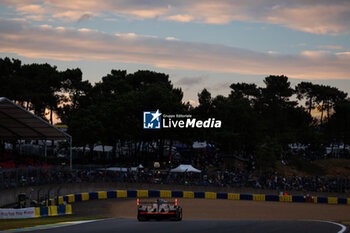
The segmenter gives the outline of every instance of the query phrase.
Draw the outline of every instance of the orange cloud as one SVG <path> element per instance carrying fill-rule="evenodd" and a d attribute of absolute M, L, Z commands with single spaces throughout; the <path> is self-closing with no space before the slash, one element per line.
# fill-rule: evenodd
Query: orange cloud
<path fill-rule="evenodd" d="M 193 22 L 215 24 L 224 24 L 234 21 L 258 22 L 275 24 L 301 31 L 318 34 L 350 34 L 350 16 L 350 2 L 342 0 L 322 1 L 307 0 L 301 1 L 296 1 L 292 0 L 282 1 L 269 0 L 259 1 L 224 0 L 214 2 L 210 0 L 147 1 L 148 2 L 137 0 L 133 1 L 117 0 L 100 1 L 94 0 L 47 0 L 43 1 L 29 0 L 3 0 L 2 3 L 11 6 L 15 6 L 17 11 L 21 13 L 34 14 L 44 14 L 48 17 L 53 16 L 56 20 L 61 17 L 76 20 L 86 12 L 89 12 L 94 15 L 100 15 L 106 12 L 112 13 L 119 17 L 144 18 L 155 18 L 159 20 L 170 20 L 182 22 Z"/>
<path fill-rule="evenodd" d="M 288 55 L 263 53 L 226 46 L 200 43 L 169 40 L 134 34 L 124 34 L 114 35 L 92 30 L 67 28 L 62 27 L 52 28 L 46 25 L 35 26 L 27 22 L 6 20 L 0 19 L 0 52 L 16 53 L 22 56 L 61 60 L 79 60 L 83 59 L 130 63 L 146 64 L 164 68 L 192 70 L 198 70 L 256 75 L 285 74 L 292 78 L 317 79 L 349 79 L 350 53 L 346 51 L 335 53 L 320 51 L 305 51 L 298 55 Z"/>
<path fill-rule="evenodd" d="M 344 22 L 345 18 L 350 12 L 350 2 L 345 2 L 341 4 L 317 4 L 303 5 L 291 7 L 282 7 L 276 8 L 269 12 L 268 16 L 266 17 L 266 21 L 270 23 L 286 25 L 288 27 L 294 29 L 311 33 L 320 34 L 331 34 L 350 33 L 349 25 Z M 264 21 L 264 17 L 260 20 Z"/>
<path fill-rule="evenodd" d="M 193 20 L 194 18 L 193 16 L 189 15 L 185 15 L 177 14 L 179 15 L 174 15 L 166 17 L 167 20 L 169 20 L 181 22 L 189 22 Z"/>
<path fill-rule="evenodd" d="M 40 5 L 28 4 L 30 5 L 22 5 L 17 7 L 16 10 L 18 12 L 24 13 L 27 14 L 42 14 L 46 13 L 46 10 Z"/>
<path fill-rule="evenodd" d="M 343 46 L 331 45 L 321 45 L 323 46 L 318 46 L 318 48 L 322 48 L 331 49 L 340 50 L 345 48 Z"/>

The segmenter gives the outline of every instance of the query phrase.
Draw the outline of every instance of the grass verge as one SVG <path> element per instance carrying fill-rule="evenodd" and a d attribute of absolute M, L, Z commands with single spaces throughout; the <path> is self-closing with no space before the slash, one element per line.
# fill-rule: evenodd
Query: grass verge
<path fill-rule="evenodd" d="M 50 216 L 46 217 L 35 218 L 23 219 L 0 219 L 0 230 L 5 230 L 18 228 L 29 227 L 48 224 L 52 224 L 61 222 L 76 221 L 91 220 L 100 219 L 104 219 L 101 217 L 89 217 L 69 216 Z"/>

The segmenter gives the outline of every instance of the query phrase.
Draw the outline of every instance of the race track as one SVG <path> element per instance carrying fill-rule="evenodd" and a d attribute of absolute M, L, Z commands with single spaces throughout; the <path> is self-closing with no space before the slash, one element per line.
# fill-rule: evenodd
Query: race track
<path fill-rule="evenodd" d="M 135 219 L 108 219 L 98 221 L 63 227 L 37 231 L 43 233 L 96 233 L 100 232 L 107 233 L 114 233 L 118 232 L 129 233 L 139 232 L 146 233 L 180 233 L 184 232 L 197 233 L 230 233 L 234 232 L 245 233 L 261 233 L 265 232 L 274 233 L 296 233 L 294 232 L 303 233 L 341 233 L 345 231 L 341 226 L 326 222 L 314 221 L 266 221 L 244 220 L 184 220 L 180 222 L 161 221 L 139 222 Z"/>
<path fill-rule="evenodd" d="M 205 220 L 209 219 L 214 220 L 312 220 L 341 221 L 350 222 L 350 205 L 334 205 L 303 203 L 292 203 L 274 202 L 254 201 L 226 200 L 202 199 L 191 199 L 179 199 L 177 203 L 182 207 L 184 220 Z M 73 213 L 77 216 L 89 217 L 112 218 L 135 219 L 137 214 L 136 199 L 127 199 L 123 200 L 113 199 L 107 199 L 105 200 L 97 200 L 75 203 L 73 206 Z"/>

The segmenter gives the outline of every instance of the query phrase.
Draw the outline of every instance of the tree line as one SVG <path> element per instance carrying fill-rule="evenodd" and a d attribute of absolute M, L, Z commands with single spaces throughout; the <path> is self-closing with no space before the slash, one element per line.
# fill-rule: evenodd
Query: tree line
<path fill-rule="evenodd" d="M 149 157 L 148 147 L 156 147 L 155 158 L 162 160 L 165 148 L 171 148 L 177 141 L 188 145 L 195 141 L 206 141 L 220 148 L 221 153 L 230 154 L 238 154 L 244 157 L 254 155 L 261 166 L 269 166 L 292 143 L 298 143 L 309 146 L 310 151 L 317 153 L 330 143 L 341 143 L 350 144 L 350 101 L 346 93 L 334 87 L 306 82 L 302 82 L 292 87 L 287 77 L 283 75 L 276 76 L 272 75 L 265 78 L 263 87 L 248 83 L 233 83 L 230 87 L 231 92 L 226 96 L 220 95 L 213 97 L 207 89 L 203 89 L 198 95 L 199 106 L 193 106 L 183 101 L 182 89 L 174 87 L 167 74 L 145 70 L 129 73 L 124 70 L 113 70 L 93 85 L 88 81 L 82 79 L 82 73 L 79 68 L 60 71 L 54 66 L 47 64 L 23 64 L 20 60 L 7 58 L 0 59 L 0 95 L 12 100 L 52 123 L 55 113 L 63 123 L 68 125 L 68 133 L 72 135 L 74 145 L 81 146 L 98 144 L 114 146 L 113 153 L 117 150 L 116 144 L 133 143 L 131 158 L 141 161 Z M 222 127 L 218 129 L 178 129 L 144 130 L 142 122 L 143 111 L 160 109 L 163 114 L 190 114 L 200 119 L 214 118 L 222 120 Z M 314 117 L 315 112 L 319 112 L 319 117 Z"/>

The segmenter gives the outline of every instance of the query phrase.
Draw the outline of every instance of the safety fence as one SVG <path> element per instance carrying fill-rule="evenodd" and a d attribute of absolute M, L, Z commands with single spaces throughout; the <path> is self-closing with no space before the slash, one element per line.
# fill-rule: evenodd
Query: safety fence
<path fill-rule="evenodd" d="M 59 205 L 52 205 L 44 207 L 33 207 L 17 209 L 0 209 L 0 219 L 4 219 L 23 218 L 31 218 L 49 216 L 55 216 L 72 214 L 72 206 L 69 204 L 66 205 L 63 204 Z"/>
<path fill-rule="evenodd" d="M 56 167 L 38 168 L 30 167 L 26 168 L 6 169 L 0 169 L 0 190 L 12 189 L 22 187 L 30 187 L 51 184 L 59 185 L 68 184 L 98 183 L 121 184 L 156 184 L 179 185 L 202 187 L 214 187 L 220 187 L 236 189 L 239 188 L 251 188 L 262 191 L 251 191 L 254 192 L 265 192 L 262 190 L 281 191 L 289 193 L 304 192 L 318 192 L 327 193 L 326 196 L 333 195 L 345 195 L 350 192 L 350 177 L 346 176 L 326 176 L 322 177 L 318 176 L 276 176 L 276 174 L 267 174 L 260 176 L 249 173 L 238 171 L 219 171 L 214 174 L 209 174 L 203 173 L 199 174 L 183 173 L 171 173 L 167 171 L 158 172 L 157 170 L 153 170 L 146 172 L 143 170 L 132 170 L 132 168 L 120 168 L 120 170 L 106 170 L 102 167 L 91 167 L 87 166 L 81 167 L 76 167 L 72 170 L 67 167 L 55 166 Z M 179 186 L 177 189 L 183 189 Z M 338 194 L 329 194 L 331 193 L 340 193 Z"/>
<path fill-rule="evenodd" d="M 95 200 L 119 198 L 181 198 L 216 199 L 241 200 L 263 201 L 280 202 L 297 202 L 301 203 L 305 202 L 312 203 L 341 204 L 350 205 L 350 198 L 326 197 L 308 196 L 286 195 L 251 194 L 244 194 L 221 192 L 207 192 L 185 191 L 156 190 L 114 190 L 112 191 L 103 191 L 79 193 L 66 195 L 51 199 L 47 203 L 48 206 L 55 205 L 61 205 L 67 203 L 72 203 L 91 200 Z"/>

